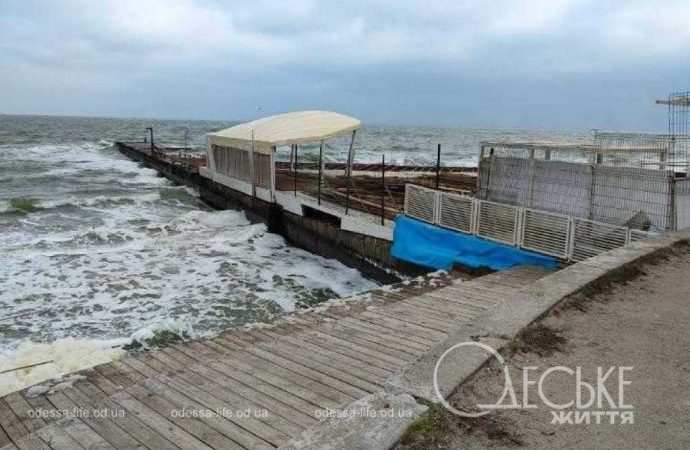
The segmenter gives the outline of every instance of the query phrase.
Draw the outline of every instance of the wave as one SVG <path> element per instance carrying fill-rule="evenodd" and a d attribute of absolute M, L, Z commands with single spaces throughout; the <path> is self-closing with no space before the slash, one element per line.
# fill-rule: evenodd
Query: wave
<path fill-rule="evenodd" d="M 67 207 L 110 207 L 122 205 L 141 205 L 158 201 L 161 199 L 161 192 L 152 192 L 141 194 L 132 194 L 121 196 L 110 196 L 104 195 L 92 197 L 69 197 L 60 199 L 48 200 L 29 197 L 19 197 L 3 201 L 0 201 L 0 213 L 30 213 L 62 208 Z"/>
<path fill-rule="evenodd" d="M 65 383 L 76 378 L 70 374 L 119 359 L 130 350 L 151 350 L 193 338 L 210 337 L 210 333 L 197 333 L 190 324 L 181 320 L 163 319 L 152 323 L 132 333 L 128 338 L 97 339 L 73 337 L 61 338 L 49 343 L 42 343 L 26 340 L 11 347 L 0 349 L 0 372 L 7 372 L 0 374 L 0 397 L 27 387 L 32 386 L 28 393 L 29 397 L 59 390 Z"/>

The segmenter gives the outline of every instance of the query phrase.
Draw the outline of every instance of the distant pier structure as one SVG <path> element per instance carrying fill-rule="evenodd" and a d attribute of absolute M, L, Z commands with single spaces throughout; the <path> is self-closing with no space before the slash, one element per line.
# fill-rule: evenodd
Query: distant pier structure
<path fill-rule="evenodd" d="M 262 118 L 209 134 L 206 152 L 195 152 L 154 142 L 152 138 L 144 142 L 117 142 L 118 149 L 130 158 L 141 161 L 174 181 L 196 187 L 204 201 L 217 208 L 242 208 L 249 214 L 267 222 L 271 230 L 281 234 L 291 243 L 323 256 L 334 257 L 379 279 L 392 280 L 388 268 L 403 273 L 422 273 L 429 269 L 397 260 L 390 255 L 396 216 L 404 212 L 406 185 L 411 183 L 470 195 L 476 187 L 477 168 L 443 165 L 440 144 L 436 149 L 436 164 L 390 164 L 382 153 L 380 162 L 358 158 L 356 140 L 360 125 L 360 120 L 339 113 L 326 111 L 300 111 Z"/>

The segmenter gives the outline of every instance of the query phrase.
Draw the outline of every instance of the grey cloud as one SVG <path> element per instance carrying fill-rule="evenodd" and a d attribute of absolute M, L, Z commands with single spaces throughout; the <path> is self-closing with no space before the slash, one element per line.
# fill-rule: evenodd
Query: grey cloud
<path fill-rule="evenodd" d="M 688 80 L 690 32 L 686 25 L 690 7 L 685 1 L 669 0 L 663 2 L 571 0 L 494 1 L 380 1 L 320 2 L 309 0 L 275 1 L 127 0 L 43 2 L 7 0 L 0 4 L 0 84 L 6 89 L 0 112 L 134 115 L 236 119 L 254 115 L 257 107 L 270 112 L 312 107 L 337 109 L 356 114 L 367 121 L 541 127 L 660 127 L 663 115 L 648 101 L 670 89 L 681 88 Z"/>

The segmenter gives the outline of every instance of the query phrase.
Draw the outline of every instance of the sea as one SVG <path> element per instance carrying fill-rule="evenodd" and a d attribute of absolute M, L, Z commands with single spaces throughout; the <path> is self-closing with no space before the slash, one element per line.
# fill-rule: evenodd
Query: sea
<path fill-rule="evenodd" d="M 153 128 L 155 142 L 186 147 L 192 151 L 204 151 L 207 133 L 232 126 L 235 122 L 0 115 L 0 371 L 11 370 L 0 377 L 6 392 L 118 356 L 130 344 L 156 345 L 155 337 L 192 338 L 214 335 L 229 327 L 269 321 L 291 311 L 377 287 L 377 283 L 344 264 L 289 246 L 282 237 L 268 232 L 264 224 L 250 222 L 242 211 L 215 211 L 203 203 L 193 189 L 179 186 L 119 154 L 112 145 L 116 141 L 143 141 L 148 126 Z M 364 125 L 357 137 L 357 162 L 378 162 L 384 153 L 387 162 L 401 164 L 435 164 L 437 144 L 441 144 L 443 165 L 475 165 L 479 141 L 508 139 L 584 142 L 592 138 L 587 130 L 513 130 Z M 329 158 L 335 160 L 345 142 L 341 138 L 328 147 Z M 13 368 L 40 364 L 36 369 L 12 372 Z"/>

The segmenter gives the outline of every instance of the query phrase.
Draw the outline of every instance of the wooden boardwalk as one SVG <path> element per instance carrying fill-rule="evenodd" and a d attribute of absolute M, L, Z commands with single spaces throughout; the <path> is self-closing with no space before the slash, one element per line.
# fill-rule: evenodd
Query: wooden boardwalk
<path fill-rule="evenodd" d="M 293 314 L 270 326 L 230 331 L 212 339 L 185 343 L 129 357 L 79 373 L 84 377 L 72 386 L 44 395 L 30 396 L 27 390 L 0 398 L 0 450 L 28 449 L 137 448 L 164 449 L 186 448 L 269 449 L 283 445 L 317 423 L 323 410 L 343 408 L 357 399 L 381 390 L 387 378 L 415 360 L 464 324 L 484 318 L 499 300 L 510 297 L 520 288 L 545 275 L 542 269 L 523 267 L 466 281 L 448 278 L 434 278 L 371 292 L 370 298 L 338 303 L 301 314 Z"/>

